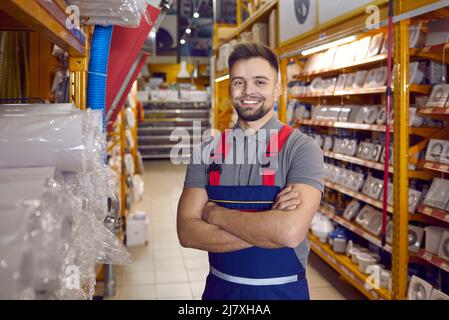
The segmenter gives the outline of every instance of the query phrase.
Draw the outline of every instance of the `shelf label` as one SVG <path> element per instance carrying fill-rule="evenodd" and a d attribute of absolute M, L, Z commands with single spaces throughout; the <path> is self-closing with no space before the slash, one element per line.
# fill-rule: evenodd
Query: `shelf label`
<path fill-rule="evenodd" d="M 430 262 L 432 262 L 432 258 L 433 258 L 432 254 L 428 253 L 429 252 L 424 252 L 422 256 L 424 259 Z"/>

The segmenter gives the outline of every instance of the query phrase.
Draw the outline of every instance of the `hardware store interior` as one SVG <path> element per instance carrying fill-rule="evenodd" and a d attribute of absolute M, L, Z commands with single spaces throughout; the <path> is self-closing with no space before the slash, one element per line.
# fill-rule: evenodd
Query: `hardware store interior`
<path fill-rule="evenodd" d="M 243 104 L 249 110 L 260 103 L 235 98 L 236 74 L 254 59 L 267 59 L 260 55 L 227 60 L 247 44 L 274 53 L 278 59 L 279 96 L 269 106 L 274 118 L 294 129 L 289 138 L 309 139 L 310 145 L 320 151 L 321 203 L 317 202 L 298 247 L 310 250 L 304 264 L 306 293 L 302 298 L 316 300 L 449 300 L 449 72 L 449 8 L 447 1 L 427 0 L 281 0 L 1 0 L 0 11 L 0 299 L 153 300 L 199 300 L 213 297 L 234 298 L 213 290 L 256 286 L 263 292 L 285 277 L 263 276 L 263 270 L 252 270 L 243 263 L 250 253 L 275 257 L 274 252 L 298 252 L 296 246 L 261 247 L 242 236 L 250 247 L 233 252 L 212 253 L 188 239 L 198 232 L 186 217 L 198 207 L 187 184 L 196 177 L 185 173 L 192 165 L 194 146 L 213 137 L 227 137 L 221 131 L 252 122 L 235 109 Z M 212 224 L 212 211 L 222 210 L 224 217 L 264 215 L 222 208 L 219 200 L 210 199 L 196 218 L 198 225 Z M 311 185 L 299 188 L 299 200 L 293 207 L 275 208 L 277 196 L 266 210 L 274 215 L 284 209 L 284 216 L 302 215 Z M 199 192 L 229 189 L 213 185 L 213 173 L 226 180 L 226 170 L 214 171 L 209 168 L 203 171 L 211 183 Z M 241 259 L 242 274 L 225 271 L 229 258 Z M 269 299 L 299 299 L 285 291 Z M 234 238 L 239 235 L 217 225 L 213 229 Z M 280 260 L 270 259 L 267 263 L 279 274 Z M 291 168 L 302 167 L 292 162 Z"/>

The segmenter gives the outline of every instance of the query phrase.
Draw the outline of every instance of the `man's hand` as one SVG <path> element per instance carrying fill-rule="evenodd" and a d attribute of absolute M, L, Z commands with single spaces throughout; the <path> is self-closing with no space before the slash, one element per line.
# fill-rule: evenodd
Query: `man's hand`
<path fill-rule="evenodd" d="M 300 203 L 299 194 L 297 191 L 293 191 L 293 190 L 292 186 L 287 186 L 279 192 L 273 205 L 271 209 L 274 210 L 295 210 Z"/>
<path fill-rule="evenodd" d="M 210 201 L 206 203 L 207 204 L 203 207 L 202 214 L 202 220 L 206 222 L 211 223 L 210 219 L 211 219 L 212 212 L 219 207 L 218 205 L 213 202 Z"/>

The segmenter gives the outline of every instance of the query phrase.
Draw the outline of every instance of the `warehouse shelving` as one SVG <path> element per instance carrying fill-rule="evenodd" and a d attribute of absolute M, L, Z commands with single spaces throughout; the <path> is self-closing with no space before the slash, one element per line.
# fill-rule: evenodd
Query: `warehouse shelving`
<path fill-rule="evenodd" d="M 365 88 L 349 90 L 337 90 L 333 92 L 319 93 L 309 93 L 298 95 L 290 95 L 290 98 L 300 100 L 304 98 L 322 98 L 326 97 L 347 96 L 361 95 L 378 94 L 385 94 L 386 90 L 386 85 L 381 87 L 373 88 Z M 431 85 L 416 85 L 414 84 L 409 87 L 410 92 L 422 94 L 429 94 L 431 90 Z"/>
<path fill-rule="evenodd" d="M 331 151 L 323 151 L 324 156 L 330 158 L 350 163 L 381 171 L 384 171 L 385 168 L 383 163 L 376 162 L 355 157 L 336 153 Z M 421 170 L 409 170 L 409 174 L 410 178 L 413 178 L 426 180 L 430 180 L 433 176 Z M 394 171 L 393 167 L 389 165 L 389 173 L 393 173 Z"/>
<path fill-rule="evenodd" d="M 277 4 L 277 0 L 269 0 L 253 13 L 249 18 L 244 21 L 240 23 L 238 21 L 238 25 L 236 29 L 226 38 L 217 45 L 219 46 L 223 44 L 230 41 L 238 36 L 238 35 L 247 30 L 255 23 L 266 19 L 269 14 L 274 8 Z M 241 6 L 241 0 L 238 1 L 238 6 Z M 236 20 L 241 20 L 241 19 Z"/>
<path fill-rule="evenodd" d="M 419 109 L 419 111 L 421 114 L 432 115 L 449 115 L 449 108 L 445 107 L 430 107 L 428 108 L 423 108 Z"/>
<path fill-rule="evenodd" d="M 328 244 L 324 244 L 319 241 L 320 240 L 309 232 L 308 237 L 310 244 L 311 250 L 325 261 L 332 267 L 345 279 L 355 287 L 367 297 L 370 299 L 382 299 L 387 300 L 391 299 L 391 295 L 386 289 L 380 288 L 374 288 L 368 289 L 365 285 L 367 282 L 369 276 L 362 273 L 358 268 L 346 255 L 335 253 Z"/>
<path fill-rule="evenodd" d="M 312 250 L 341 274 L 346 279 L 369 298 L 405 299 L 408 285 L 408 261 L 427 260 L 408 251 L 408 226 L 410 221 L 434 225 L 445 225 L 449 220 L 449 212 L 421 205 L 414 214 L 408 211 L 408 199 L 409 179 L 428 180 L 439 174 L 448 172 L 449 165 L 418 161 L 415 155 L 424 150 L 430 138 L 439 139 L 444 138 L 444 128 L 434 127 L 410 127 L 408 123 L 410 100 L 419 95 L 429 95 L 432 89 L 431 85 L 409 84 L 409 61 L 424 59 L 443 61 L 441 51 L 449 49 L 443 46 L 409 50 L 409 26 L 415 18 L 400 20 L 394 24 L 394 65 L 401 65 L 401 68 L 393 68 L 394 120 L 391 127 L 394 162 L 388 168 L 394 183 L 394 203 L 386 209 L 391 215 L 394 225 L 393 243 L 386 245 L 384 249 L 392 254 L 392 291 L 367 291 L 363 284 L 367 277 L 359 272 L 346 256 L 335 254 L 328 245 L 322 244 L 313 235 L 309 235 Z M 280 45 L 276 50 L 280 57 L 281 74 L 283 89 L 278 111 L 280 120 L 286 123 L 287 100 L 294 100 L 314 104 L 340 104 L 371 105 L 386 102 L 386 87 L 371 88 L 323 93 L 313 93 L 297 95 L 289 94 L 287 87 L 287 66 L 290 61 L 295 61 L 304 67 L 304 60 L 310 57 L 301 55 L 305 48 L 311 48 L 350 36 L 360 37 L 364 34 L 378 34 L 379 30 L 367 31 L 366 26 L 366 12 L 354 11 L 323 25 L 317 24 L 316 28 Z M 387 55 L 381 54 L 370 58 L 341 66 L 299 73 L 289 81 L 302 80 L 308 81 L 317 77 L 325 77 L 386 65 Z M 386 126 L 382 125 L 321 120 L 297 119 L 294 126 L 305 126 L 320 127 L 320 133 L 326 128 L 333 128 L 364 131 L 363 135 L 370 132 L 377 134 L 386 132 Z M 335 215 L 324 207 L 320 209 L 336 222 L 377 246 L 381 245 L 380 239 L 354 223 Z M 228 69 L 215 73 L 215 97 L 220 96 L 221 105 L 215 100 L 215 114 L 229 116 L 228 111 L 223 106 L 226 101 L 221 96 L 227 94 L 228 79 L 222 77 L 228 75 Z M 325 157 L 379 171 L 384 171 L 384 164 L 348 156 L 329 151 L 323 151 Z M 325 181 L 326 187 L 371 205 L 379 209 L 383 209 L 383 202 L 332 182 Z M 400 15 L 436 1 L 428 0 L 394 1 L 395 15 Z M 449 113 L 449 108 L 419 108 L 418 112 L 423 116 L 428 115 L 434 118 L 446 120 Z M 435 13 L 431 12 L 419 17 L 425 20 L 447 17 L 449 11 L 442 9 Z M 385 20 L 389 1 L 377 1 L 381 18 Z M 237 29 L 225 42 L 236 38 L 241 30 Z M 224 127 L 216 121 L 214 127 L 220 130 Z M 417 138 L 421 138 L 420 142 L 410 145 Z M 278 0 L 278 13 L 280 4 Z M 408 138 L 413 135 L 413 140 Z"/>
<path fill-rule="evenodd" d="M 392 253 L 392 248 L 390 244 L 385 244 L 385 246 L 382 246 L 382 242 L 380 238 L 367 231 L 358 225 L 341 217 L 337 215 L 331 210 L 321 205 L 320 211 L 338 224 L 357 234 L 359 236 L 381 248 L 390 253 Z M 416 254 L 410 254 L 416 257 L 422 259 L 441 269 L 449 272 L 449 261 L 446 260 L 432 254 L 421 248 Z"/>
<path fill-rule="evenodd" d="M 295 120 L 295 125 L 307 125 L 338 128 L 353 130 L 359 130 L 381 132 L 385 132 L 387 126 L 383 125 L 358 123 L 356 123 L 326 120 L 300 119 Z M 426 137 L 436 133 L 441 130 L 441 128 L 423 127 L 409 127 L 408 129 L 409 133 L 414 135 Z M 394 129 L 390 127 L 390 132 L 393 133 Z"/>
<path fill-rule="evenodd" d="M 15 30 L 20 26 L 20 30 L 25 31 L 36 31 L 48 37 L 53 42 L 66 51 L 73 57 L 84 57 L 86 53 L 85 35 L 81 31 L 83 26 L 78 30 L 74 28 L 69 30 L 66 26 L 66 22 L 67 16 L 65 12 L 67 5 L 64 0 L 59 0 L 55 2 L 49 1 L 10 0 L 2 0 L 0 3 L 0 10 L 8 15 L 1 18 L 0 29 Z"/>
<path fill-rule="evenodd" d="M 335 121 L 323 120 L 301 119 L 296 120 L 296 124 L 301 125 L 308 125 L 317 126 L 330 127 L 346 129 L 360 130 L 373 131 L 385 132 L 385 125 L 374 125 L 358 123 L 343 122 Z"/>
<path fill-rule="evenodd" d="M 294 76 L 294 78 L 300 80 L 309 78 L 309 77 L 317 75 L 322 76 L 328 76 L 338 74 L 341 72 L 349 72 L 350 70 L 358 68 L 363 66 L 364 67 L 384 61 L 386 62 L 387 56 L 383 54 L 375 56 L 352 63 L 336 67 L 332 67 L 320 69 L 308 72 L 304 72 Z"/>
<path fill-rule="evenodd" d="M 432 217 L 432 218 L 440 220 L 449 223 L 449 212 L 441 209 L 439 209 L 424 205 L 420 205 L 416 211 L 424 215 Z"/>
<path fill-rule="evenodd" d="M 421 168 L 440 172 L 449 173 L 449 164 L 444 164 L 430 161 L 422 160 L 419 165 Z"/>
<path fill-rule="evenodd" d="M 181 136 L 174 132 L 173 137 L 176 140 L 172 140 L 172 134 L 174 130 L 179 130 L 186 131 L 190 134 L 202 135 L 205 130 L 209 129 L 209 121 L 210 103 L 206 102 L 196 102 L 184 100 L 178 101 L 143 101 L 145 118 L 139 126 L 138 131 L 139 149 L 144 159 L 167 159 L 171 157 L 170 151 L 175 145 L 179 149 L 189 149 L 188 153 L 183 152 L 182 156 L 186 157 L 190 155 L 190 145 L 180 144 L 178 141 Z M 201 123 L 201 130 L 197 133 L 192 124 L 193 120 Z M 189 136 L 187 141 L 191 142 L 194 136 Z"/>
<path fill-rule="evenodd" d="M 434 255 L 431 253 L 421 248 L 417 254 L 417 258 L 418 257 L 439 268 L 447 272 L 449 272 L 449 261 Z"/>
<path fill-rule="evenodd" d="M 393 251 L 391 245 L 387 244 L 384 246 L 382 246 L 382 242 L 380 238 L 367 231 L 357 224 L 347 220 L 344 218 L 337 215 L 331 210 L 323 206 L 320 207 L 320 212 L 324 214 L 337 223 L 342 226 L 343 226 L 368 241 L 385 250 L 390 253 Z"/>
<path fill-rule="evenodd" d="M 380 201 L 372 198 L 361 193 L 340 185 L 327 180 L 325 180 L 325 186 L 345 194 L 359 200 L 378 208 L 381 209 L 383 208 L 383 203 Z M 393 207 L 388 205 L 387 210 L 387 211 L 391 213 L 393 212 Z"/>
<path fill-rule="evenodd" d="M 323 151 L 324 156 L 327 157 L 351 163 L 378 170 L 383 171 L 385 167 L 384 164 L 372 161 L 362 159 L 358 158 L 329 151 Z M 389 172 L 393 174 L 393 167 L 389 165 Z"/>

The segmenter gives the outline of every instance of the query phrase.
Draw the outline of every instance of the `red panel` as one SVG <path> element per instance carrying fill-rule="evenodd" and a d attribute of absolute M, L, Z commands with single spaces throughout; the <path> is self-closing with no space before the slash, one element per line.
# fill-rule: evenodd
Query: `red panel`
<path fill-rule="evenodd" d="M 117 105 L 118 106 L 114 111 L 108 124 L 108 130 L 112 130 L 112 125 L 115 121 L 124 104 L 133 84 L 141 70 L 146 63 L 147 57 L 148 57 L 148 53 L 144 52 L 142 52 L 138 58 L 137 66 L 130 78 L 128 82 L 125 84 L 124 82 L 122 85 L 126 86 L 124 92 L 120 98 L 120 99 Z"/>
<path fill-rule="evenodd" d="M 113 31 L 109 59 L 107 83 L 106 109 L 106 113 L 108 112 L 132 66 L 138 57 L 140 52 L 147 37 L 158 17 L 161 9 L 148 5 L 147 11 L 151 23 L 149 24 L 146 19 L 142 18 L 140 26 L 136 28 L 130 28 L 119 26 L 114 26 Z M 129 89 L 128 90 L 124 96 L 128 95 Z"/>

